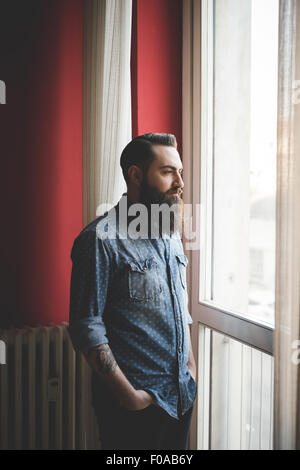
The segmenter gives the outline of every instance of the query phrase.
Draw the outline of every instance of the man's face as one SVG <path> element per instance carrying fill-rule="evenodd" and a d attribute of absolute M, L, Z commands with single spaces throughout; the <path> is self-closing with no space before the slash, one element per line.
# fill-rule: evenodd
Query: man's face
<path fill-rule="evenodd" d="M 182 164 L 178 153 L 175 147 L 156 145 L 151 148 L 154 154 L 154 158 L 147 172 L 142 181 L 140 197 L 140 202 L 148 208 L 149 221 L 152 228 L 156 226 L 159 228 L 160 233 L 171 233 L 182 230 L 183 203 L 181 196 L 184 184 L 182 178 Z M 158 220 L 152 218 L 151 204 L 168 205 L 172 211 L 167 213 L 170 215 L 160 215 Z"/>
<path fill-rule="evenodd" d="M 140 198 L 142 203 L 149 207 L 152 204 L 161 204 L 166 203 L 170 206 L 182 203 L 181 196 L 184 185 L 182 178 L 183 169 L 181 160 L 177 149 L 171 146 L 153 145 L 152 150 L 154 157 L 142 182 Z"/>

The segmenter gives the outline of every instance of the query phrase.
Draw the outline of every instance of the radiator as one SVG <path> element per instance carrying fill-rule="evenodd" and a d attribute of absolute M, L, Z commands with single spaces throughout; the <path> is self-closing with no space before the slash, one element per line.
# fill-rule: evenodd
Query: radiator
<path fill-rule="evenodd" d="M 94 413 L 91 403 L 91 370 L 82 354 L 74 352 L 67 330 L 67 323 L 59 326 L 52 325 L 48 327 L 26 328 L 19 330 L 0 330 L 1 357 L 0 364 L 0 449 L 100 449 L 98 430 Z"/>

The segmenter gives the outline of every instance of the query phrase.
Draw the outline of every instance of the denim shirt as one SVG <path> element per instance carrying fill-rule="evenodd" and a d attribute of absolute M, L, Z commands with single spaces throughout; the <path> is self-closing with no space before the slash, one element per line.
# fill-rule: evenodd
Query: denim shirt
<path fill-rule="evenodd" d="M 133 239 L 120 236 L 120 226 L 107 239 L 99 234 L 99 225 L 109 219 L 111 211 L 96 219 L 83 229 L 74 242 L 71 254 L 73 265 L 71 278 L 69 332 L 75 350 L 87 350 L 102 344 L 108 343 L 120 368 L 134 388 L 146 390 L 154 397 L 156 404 L 162 408 L 171 416 L 178 419 L 192 406 L 196 395 L 196 384 L 188 370 L 189 342 L 189 324 L 192 320 L 188 310 L 188 301 L 186 281 L 187 258 L 184 254 L 182 244 L 178 235 L 165 236 L 155 239 Z M 118 215 L 119 202 L 116 207 Z"/>

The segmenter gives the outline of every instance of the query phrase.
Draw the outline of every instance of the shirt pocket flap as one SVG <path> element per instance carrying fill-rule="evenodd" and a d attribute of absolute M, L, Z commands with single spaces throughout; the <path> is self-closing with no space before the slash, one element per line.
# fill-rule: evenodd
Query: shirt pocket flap
<path fill-rule="evenodd" d="M 143 274 L 149 269 L 154 268 L 158 265 L 157 264 L 156 260 L 152 257 L 141 260 L 129 260 L 128 263 L 129 267 L 131 271 L 138 272 Z"/>

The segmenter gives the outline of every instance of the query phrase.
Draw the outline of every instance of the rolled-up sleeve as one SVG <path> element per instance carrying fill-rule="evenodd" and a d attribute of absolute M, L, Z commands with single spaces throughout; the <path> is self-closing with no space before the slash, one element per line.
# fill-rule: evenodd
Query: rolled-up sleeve
<path fill-rule="evenodd" d="M 83 351 L 108 342 L 106 334 L 106 329 L 103 320 L 103 313 L 107 297 L 110 268 L 110 259 L 102 240 L 98 239 L 94 231 L 83 232 L 75 239 L 71 253 L 71 258 L 73 263 L 72 268 L 70 292 L 69 333 L 75 350 L 79 350 Z"/>

